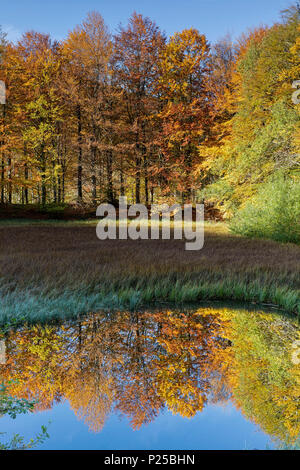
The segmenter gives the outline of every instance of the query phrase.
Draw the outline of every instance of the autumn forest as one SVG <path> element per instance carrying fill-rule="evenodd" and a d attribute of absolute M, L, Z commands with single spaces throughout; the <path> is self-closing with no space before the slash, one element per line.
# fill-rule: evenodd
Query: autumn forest
<path fill-rule="evenodd" d="M 228 36 L 210 45 L 205 36 L 195 29 L 186 29 L 168 38 L 152 20 L 134 12 L 128 23 L 112 36 L 100 14 L 94 11 L 61 42 L 54 41 L 48 35 L 29 31 L 15 44 L 7 42 L 2 33 L 0 78 L 6 83 L 7 100 L 1 111 L 0 129 L 1 187 L 0 199 L 2 204 L 49 204 L 84 203 L 94 205 L 104 201 L 115 203 L 120 195 L 126 195 L 131 202 L 144 203 L 165 200 L 188 202 L 210 200 L 230 216 L 256 194 L 260 187 L 274 178 L 288 178 L 299 165 L 299 107 L 292 103 L 292 83 L 300 77 L 299 50 L 300 46 L 299 13 L 298 6 L 282 13 L 282 21 L 271 27 L 262 27 L 246 32 L 235 42 Z"/>
<path fill-rule="evenodd" d="M 120 0 L 101 3 L 101 12 L 96 11 L 94 0 L 64 2 L 14 1 L 18 8 L 5 4 L 0 14 L 0 196 L 0 450 L 51 449 L 230 449 L 299 449 L 300 443 L 300 70 L 300 2 L 274 13 L 281 0 L 260 1 L 220 0 L 187 2 L 193 9 L 178 1 L 135 2 L 139 13 Z M 188 203 L 190 211 L 189 227 L 193 237 L 199 227 L 203 236 L 195 249 L 186 249 L 192 239 L 183 228 L 185 221 L 176 219 L 174 206 L 183 215 Z M 111 220 L 116 236 L 98 236 L 98 228 L 106 216 L 96 208 L 102 203 L 116 214 Z M 155 237 L 150 223 L 154 210 L 153 205 L 168 205 L 168 237 L 164 237 L 163 210 L 159 209 Z M 136 224 L 135 236 L 120 236 L 123 221 Z M 127 197 L 127 206 L 142 204 L 123 217 L 119 203 L 121 195 Z M 173 18 L 165 15 L 168 2 L 174 9 Z M 204 220 L 196 217 L 200 203 L 204 211 Z M 9 25 L 16 27 L 18 35 L 13 35 Z M 240 33 L 225 34 L 231 27 Z M 116 17 L 124 22 L 114 28 Z M 168 33 L 158 26 L 160 18 Z M 221 28 L 215 20 L 216 7 Z"/>

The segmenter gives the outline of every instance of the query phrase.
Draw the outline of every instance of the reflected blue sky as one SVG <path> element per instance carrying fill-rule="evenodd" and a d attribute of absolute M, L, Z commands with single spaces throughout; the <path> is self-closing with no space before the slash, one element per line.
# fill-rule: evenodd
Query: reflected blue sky
<path fill-rule="evenodd" d="M 62 450 L 78 449 L 83 450 L 170 450 L 179 449 L 186 450 L 190 449 L 197 450 L 239 450 L 264 449 L 271 448 L 269 437 L 259 430 L 257 426 L 244 418 L 242 414 L 230 403 L 221 406 L 217 405 L 207 405 L 202 413 L 197 413 L 194 418 L 189 419 L 174 415 L 167 411 L 160 414 L 156 420 L 136 431 L 132 430 L 127 418 L 121 418 L 114 414 L 110 416 L 101 432 L 97 433 L 90 432 L 87 426 L 75 416 L 68 403 L 64 403 L 54 406 L 52 410 L 21 415 L 14 420 L 3 416 L 0 420 L 0 432 L 4 430 L 9 434 L 18 433 L 24 436 L 28 440 L 39 432 L 41 426 L 46 425 L 51 421 L 48 430 L 50 437 L 39 449 Z"/>
<path fill-rule="evenodd" d="M 50 325 L 27 326 L 5 333 L 7 361 L 0 369 L 1 380 L 8 385 L 8 396 L 37 401 L 36 412 L 22 415 L 13 420 L 6 414 L 0 418 L 0 432 L 7 432 L 5 443 L 16 433 L 25 437 L 25 443 L 38 434 L 42 425 L 48 426 L 50 438 L 39 448 L 58 450 L 80 449 L 93 450 L 194 450 L 236 450 L 265 449 L 280 445 L 294 445 L 299 435 L 299 422 L 294 400 L 298 389 L 298 376 L 290 358 L 291 346 L 299 333 L 298 322 L 275 314 L 237 309 L 203 307 L 196 310 L 187 310 L 119 311 L 112 315 L 102 312 L 88 315 L 83 319 Z"/>

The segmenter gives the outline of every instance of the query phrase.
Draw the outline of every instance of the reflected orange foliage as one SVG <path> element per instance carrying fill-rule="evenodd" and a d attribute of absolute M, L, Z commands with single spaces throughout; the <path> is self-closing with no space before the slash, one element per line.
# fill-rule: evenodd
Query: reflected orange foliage
<path fill-rule="evenodd" d="M 300 370 L 290 359 L 291 342 L 299 337 L 299 329 L 296 324 L 275 315 L 244 311 L 201 309 L 196 311 L 117 312 L 113 314 L 94 314 L 79 322 L 62 325 L 24 327 L 6 334 L 7 364 L 1 366 L 1 380 L 7 383 L 11 380 L 10 393 L 18 398 L 37 399 L 36 411 L 46 409 L 63 400 L 67 399 L 78 418 L 83 419 L 90 429 L 97 432 L 102 429 L 110 412 L 120 413 L 128 418 L 134 430 L 150 422 L 165 408 L 184 417 L 190 418 L 201 412 L 208 403 L 220 404 L 230 400 L 248 417 L 261 426 L 272 438 L 290 443 L 300 434 L 299 411 Z"/>

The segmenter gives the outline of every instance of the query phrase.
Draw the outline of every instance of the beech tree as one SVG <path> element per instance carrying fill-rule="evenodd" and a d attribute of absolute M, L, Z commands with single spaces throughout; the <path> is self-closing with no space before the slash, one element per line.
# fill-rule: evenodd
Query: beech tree
<path fill-rule="evenodd" d="M 155 94 L 155 88 L 158 75 L 158 64 L 160 55 L 165 43 L 165 38 L 155 23 L 148 18 L 144 18 L 140 15 L 134 13 L 130 19 L 127 28 L 121 27 L 119 33 L 115 37 L 114 69 L 118 83 L 124 91 L 123 97 L 125 101 L 126 111 L 125 121 L 127 125 L 127 134 L 126 143 L 127 151 L 131 158 L 130 167 L 131 173 L 135 180 L 135 199 L 138 204 L 141 199 L 141 179 L 144 179 L 145 202 L 148 203 L 148 181 L 149 151 L 153 138 L 149 117 L 157 110 L 157 98 Z"/>
<path fill-rule="evenodd" d="M 105 91 L 109 83 L 109 64 L 112 46 L 109 32 L 100 14 L 92 11 L 83 23 L 72 31 L 63 46 L 64 51 L 69 67 L 69 76 L 67 82 L 69 86 L 65 89 L 77 118 L 77 134 L 78 156 L 77 175 L 78 199 L 83 200 L 83 164 L 91 178 L 89 182 L 85 179 L 87 186 L 87 191 L 91 193 L 93 203 L 95 204 L 97 199 L 97 175 L 101 161 L 104 157 L 103 147 L 105 143 L 104 115 L 105 109 L 108 105 Z"/>
<path fill-rule="evenodd" d="M 160 62 L 160 69 L 159 86 L 163 108 L 159 115 L 162 122 L 161 144 L 165 158 L 163 172 L 167 172 L 166 176 L 168 182 L 167 191 L 177 190 L 181 192 L 183 201 L 191 201 L 192 190 L 195 186 L 193 174 L 198 158 L 197 147 L 207 134 L 210 124 L 210 105 L 209 101 L 208 76 L 210 68 L 210 48 L 204 35 L 201 35 L 195 28 L 173 35 L 164 50 Z"/>

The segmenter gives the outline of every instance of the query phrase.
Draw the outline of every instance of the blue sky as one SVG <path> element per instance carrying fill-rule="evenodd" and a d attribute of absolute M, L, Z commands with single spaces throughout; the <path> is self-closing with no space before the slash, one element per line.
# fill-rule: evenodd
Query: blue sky
<path fill-rule="evenodd" d="M 96 10 L 100 12 L 109 26 L 114 32 L 120 22 L 124 24 L 133 11 L 149 16 L 169 35 L 184 28 L 195 27 L 207 36 L 208 40 L 212 42 L 229 33 L 234 37 L 238 36 L 249 28 L 263 24 L 271 24 L 279 18 L 279 12 L 291 4 L 293 0 L 50 0 L 15 0 L 11 1 L 2 1 L 0 11 L 0 23 L 7 32 L 10 40 L 15 41 L 25 31 L 33 29 L 38 31 L 50 33 L 53 38 L 60 40 L 66 37 L 69 31 L 82 21 L 89 11 Z"/>

